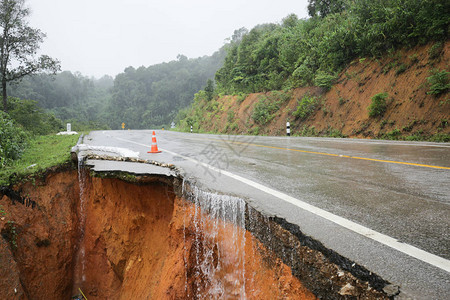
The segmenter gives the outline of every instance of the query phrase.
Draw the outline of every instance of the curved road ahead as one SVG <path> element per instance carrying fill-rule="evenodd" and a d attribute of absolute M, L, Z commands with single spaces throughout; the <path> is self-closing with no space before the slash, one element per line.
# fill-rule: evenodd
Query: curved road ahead
<path fill-rule="evenodd" d="M 205 189 L 231 194 L 246 199 L 249 204 L 269 215 L 276 215 L 298 225 L 303 232 L 322 242 L 326 246 L 364 266 L 392 283 L 400 285 L 403 296 L 418 299 L 450 299 L 450 144 L 421 143 L 344 139 L 208 135 L 157 131 L 156 136 L 161 153 L 149 155 L 152 131 L 97 131 L 84 138 L 84 144 L 125 148 L 140 152 L 140 158 L 175 164 L 185 170 L 185 175 Z"/>

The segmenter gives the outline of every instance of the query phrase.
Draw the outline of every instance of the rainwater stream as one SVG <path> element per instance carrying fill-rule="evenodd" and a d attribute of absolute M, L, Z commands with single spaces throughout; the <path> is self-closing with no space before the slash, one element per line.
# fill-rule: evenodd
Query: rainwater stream
<path fill-rule="evenodd" d="M 193 284 L 196 292 L 196 296 L 202 299 L 221 299 L 233 297 L 239 299 L 246 299 L 245 248 L 246 239 L 245 232 L 245 215 L 246 203 L 241 199 L 235 197 L 202 191 L 197 187 L 193 187 L 190 191 L 186 190 L 183 181 L 183 195 L 194 204 L 194 211 L 193 222 L 195 231 L 193 247 L 195 255 L 194 278 Z M 184 239 L 186 240 L 186 229 L 188 225 L 185 217 L 184 224 Z M 184 259 L 186 263 L 189 259 L 189 253 L 185 248 Z M 190 296 L 188 290 L 188 276 L 186 276 L 186 288 L 188 299 Z"/>
<path fill-rule="evenodd" d="M 79 195 L 78 220 L 78 240 L 76 244 L 75 253 L 74 283 L 73 291 L 76 292 L 78 291 L 78 287 L 82 286 L 84 281 L 86 280 L 85 273 L 85 268 L 86 264 L 85 257 L 85 251 L 84 238 L 85 234 L 86 214 L 86 199 L 87 195 L 86 190 L 87 187 L 86 178 L 88 176 L 84 165 L 84 158 L 81 151 L 77 154 L 78 162 L 78 173 Z"/>

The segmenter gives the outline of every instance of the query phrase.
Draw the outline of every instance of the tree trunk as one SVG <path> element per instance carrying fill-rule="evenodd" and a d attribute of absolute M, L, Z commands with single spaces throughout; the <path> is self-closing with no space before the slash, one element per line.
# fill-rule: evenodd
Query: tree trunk
<path fill-rule="evenodd" d="M 3 109 L 6 113 L 8 111 L 7 96 L 7 91 L 6 89 L 7 83 L 6 79 L 3 75 L 2 82 L 2 87 L 3 103 Z"/>

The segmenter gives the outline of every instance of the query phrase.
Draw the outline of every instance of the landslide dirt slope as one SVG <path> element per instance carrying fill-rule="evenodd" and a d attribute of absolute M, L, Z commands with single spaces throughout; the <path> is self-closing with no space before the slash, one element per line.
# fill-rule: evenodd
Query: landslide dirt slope
<path fill-rule="evenodd" d="M 299 228 L 288 232 L 285 221 L 266 217 L 247 206 L 242 199 L 205 192 L 179 179 L 159 176 L 143 176 L 136 182 L 129 182 L 103 174 L 99 177 L 90 177 L 88 171 L 63 170 L 48 173 L 45 177 L 0 190 L 0 205 L 4 213 L 0 217 L 0 295 L 5 299 L 68 299 L 75 295 L 81 300 L 81 291 L 90 299 L 242 299 L 374 299 L 390 299 L 381 289 L 389 283 L 359 266 L 352 265 L 351 270 L 334 262 L 338 256 L 324 253 L 317 248 L 318 243 L 308 238 L 308 243 L 303 242 Z"/>
<path fill-rule="evenodd" d="M 1 209 L 6 213 L 0 215 L 0 293 L 3 299 L 69 299 L 81 289 L 89 299 L 240 299 L 243 292 L 250 299 L 316 299 L 283 262 L 249 233 L 226 222 L 217 221 L 203 213 L 192 203 L 176 196 L 168 180 L 164 179 L 136 184 L 129 183 L 118 179 L 104 179 L 84 176 L 81 194 L 76 170 L 70 171 L 51 173 L 44 179 L 26 183 L 3 191 L 0 198 Z M 367 294 L 367 285 L 361 284 L 349 274 L 345 278 L 354 285 L 353 292 Z M 248 252 L 253 256 L 242 259 L 236 254 Z M 242 232 L 239 242 L 235 241 L 236 232 Z M 381 293 L 373 292 L 373 298 Z"/>
<path fill-rule="evenodd" d="M 336 82 L 329 91 L 314 87 L 298 88 L 290 92 L 291 96 L 280 104 L 280 108 L 272 115 L 273 119 L 263 125 L 255 123 L 252 117 L 256 105 L 262 97 L 269 97 L 273 102 L 278 97 L 276 92 L 250 94 L 243 100 L 236 96 L 227 96 L 217 99 L 216 109 L 206 109 L 198 124 L 198 130 L 205 132 L 280 135 L 284 135 L 286 121 L 290 121 L 292 135 L 325 135 L 367 138 L 416 139 L 429 139 L 432 135 L 448 136 L 450 129 L 448 122 L 450 118 L 450 100 L 448 91 L 438 96 L 428 94 L 430 84 L 426 78 L 432 75 L 433 70 L 449 71 L 449 53 L 450 43 L 446 42 L 440 47 L 431 49 L 435 44 L 397 51 L 379 59 L 365 58 L 356 60 L 340 73 Z M 318 104 L 313 113 L 303 120 L 294 116 L 299 100 L 308 94 L 318 98 Z M 379 93 L 387 93 L 387 110 L 382 117 L 369 117 L 368 110 L 372 97 Z"/>
<path fill-rule="evenodd" d="M 0 205 L 4 212 L 0 217 L 0 294 L 3 299 L 69 299 L 72 294 L 73 269 L 75 265 L 75 253 L 78 231 L 78 222 L 77 211 L 79 195 L 78 179 L 76 170 L 71 170 L 64 172 L 57 172 L 51 173 L 43 180 L 37 179 L 16 187 L 5 194 L 0 193 Z"/>

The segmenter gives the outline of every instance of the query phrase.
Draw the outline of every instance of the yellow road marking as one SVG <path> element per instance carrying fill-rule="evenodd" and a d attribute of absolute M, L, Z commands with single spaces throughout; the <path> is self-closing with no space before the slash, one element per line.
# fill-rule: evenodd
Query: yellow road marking
<path fill-rule="evenodd" d="M 424 167 L 429 168 L 450 170 L 450 167 L 446 167 L 440 166 L 430 165 L 414 163 L 386 160 L 369 158 L 344 155 L 334 154 L 330 153 L 318 152 L 304 150 L 287 148 L 271 146 L 256 144 L 242 142 L 232 141 L 228 141 L 226 142 L 237 144 L 242 144 L 251 146 L 268 148 L 282 150 L 292 151 L 311 154 L 323 155 L 327 156 L 347 158 L 363 160 L 379 162 L 398 164 L 405 165 Z M 207 139 L 212 141 L 213 139 Z M 219 141 L 216 138 L 215 141 Z"/>

